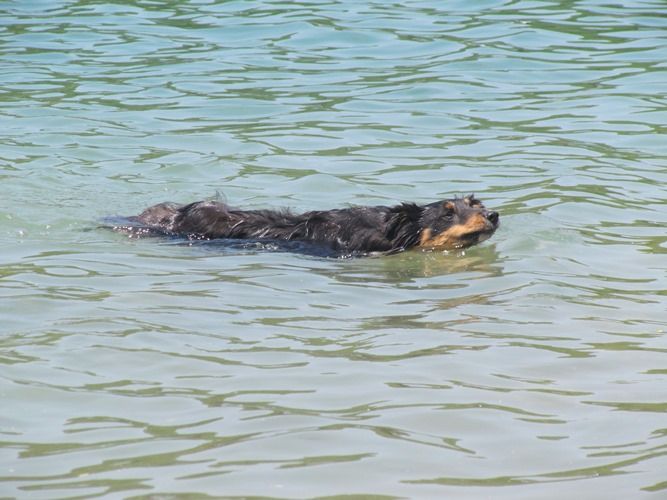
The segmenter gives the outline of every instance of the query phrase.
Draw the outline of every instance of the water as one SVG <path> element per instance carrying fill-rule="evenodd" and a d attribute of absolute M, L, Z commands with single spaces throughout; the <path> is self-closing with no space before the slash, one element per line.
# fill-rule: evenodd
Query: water
<path fill-rule="evenodd" d="M 639 1 L 624 5 L 594 1 L 376 2 L 115 2 L 19 0 L 0 4 L 0 400 L 0 496 L 24 498 L 118 498 L 375 496 L 379 498 L 664 498 L 667 493 L 667 141 L 666 11 L 663 2 Z M 305 210 L 405 201 L 425 202 L 472 192 L 501 214 L 502 227 L 490 241 L 461 253 L 410 253 L 380 258 L 335 260 L 282 252 L 128 239 L 97 227 L 102 216 L 136 214 L 150 204 L 221 196 L 240 208 L 283 207 Z"/>

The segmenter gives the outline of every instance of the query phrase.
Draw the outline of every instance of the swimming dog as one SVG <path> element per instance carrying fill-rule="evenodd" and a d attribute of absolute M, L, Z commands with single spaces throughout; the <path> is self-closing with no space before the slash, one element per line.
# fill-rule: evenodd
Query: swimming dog
<path fill-rule="evenodd" d="M 219 201 L 200 201 L 183 205 L 168 202 L 151 206 L 137 216 L 128 217 L 123 224 L 115 224 L 114 229 L 132 236 L 157 235 L 184 237 L 190 240 L 208 240 L 219 239 L 288 242 L 302 242 L 323 247 L 338 256 L 352 256 L 379 253 L 395 253 L 414 248 L 441 250 L 463 249 L 479 243 L 491 237 L 499 225 L 499 213 L 488 210 L 473 194 L 465 197 L 444 200 L 424 205 L 404 203 L 393 206 L 366 206 L 314 211 L 297 214 L 287 210 L 239 210 Z"/>

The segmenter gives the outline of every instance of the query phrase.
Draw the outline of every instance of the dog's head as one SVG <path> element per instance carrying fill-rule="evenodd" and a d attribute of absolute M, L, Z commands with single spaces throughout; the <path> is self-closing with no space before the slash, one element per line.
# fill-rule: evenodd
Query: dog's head
<path fill-rule="evenodd" d="M 455 249 L 466 248 L 479 243 L 491 237 L 499 225 L 499 213 L 487 210 L 481 202 L 472 195 L 462 198 L 440 201 L 424 206 L 420 221 L 421 233 L 418 246 L 427 249 Z"/>

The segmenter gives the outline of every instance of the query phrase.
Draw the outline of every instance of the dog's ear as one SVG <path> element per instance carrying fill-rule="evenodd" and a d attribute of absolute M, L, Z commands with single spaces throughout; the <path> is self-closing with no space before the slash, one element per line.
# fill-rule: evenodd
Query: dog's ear
<path fill-rule="evenodd" d="M 393 247 L 408 247 L 413 245 L 419 238 L 420 226 L 420 221 L 423 212 L 423 208 L 413 203 L 403 203 L 392 208 L 390 216 L 387 221 L 385 229 L 385 237 L 391 241 Z"/>
<path fill-rule="evenodd" d="M 393 214 L 392 218 L 403 222 L 419 222 L 423 212 L 423 208 L 413 203 L 403 203 L 400 205 L 396 206 L 391 209 Z"/>
<path fill-rule="evenodd" d="M 471 194 L 465 197 L 464 201 L 468 206 L 473 207 L 480 207 L 484 208 L 482 203 L 479 199 L 478 200 L 472 192 Z"/>
<path fill-rule="evenodd" d="M 451 200 L 445 200 L 447 201 L 443 202 L 444 213 L 446 216 L 449 215 L 453 215 L 456 211 L 456 204 Z"/>

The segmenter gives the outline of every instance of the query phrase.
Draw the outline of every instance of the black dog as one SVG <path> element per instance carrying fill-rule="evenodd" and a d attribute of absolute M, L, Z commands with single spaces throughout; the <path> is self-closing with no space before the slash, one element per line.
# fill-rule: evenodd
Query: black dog
<path fill-rule="evenodd" d="M 430 249 L 457 249 L 472 246 L 491 237 L 499 225 L 499 213 L 487 210 L 472 194 L 470 196 L 441 201 L 421 206 L 411 203 L 405 203 L 391 207 L 386 206 L 356 207 L 295 214 L 286 210 L 239 210 L 217 201 L 201 201 L 185 205 L 163 203 L 150 207 L 137 216 L 126 218 L 126 224 L 115 225 L 114 229 L 134 236 L 151 235 L 182 236 L 192 240 L 237 239 L 261 241 L 304 242 L 324 247 L 337 256 L 363 255 L 376 252 L 395 253 L 415 247 Z"/>

